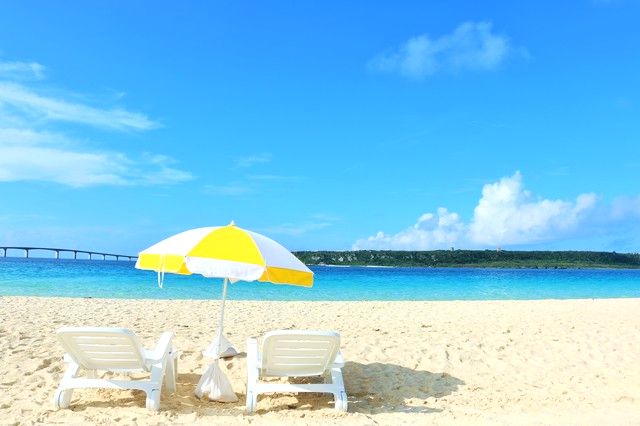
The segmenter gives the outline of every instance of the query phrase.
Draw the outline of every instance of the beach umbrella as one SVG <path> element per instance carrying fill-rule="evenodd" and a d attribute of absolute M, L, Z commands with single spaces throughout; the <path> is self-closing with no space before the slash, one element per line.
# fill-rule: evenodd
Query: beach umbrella
<path fill-rule="evenodd" d="M 223 334 L 224 310 L 228 282 L 245 281 L 255 281 L 311 287 L 313 283 L 313 273 L 298 259 L 283 246 L 271 239 L 260 234 L 237 227 L 233 222 L 226 226 L 197 228 L 174 235 L 140 252 L 135 268 L 156 271 L 158 275 L 158 285 L 162 287 L 165 273 L 187 274 L 199 274 L 209 278 L 224 278 L 217 335 L 203 354 L 215 359 L 201 379 L 196 390 L 198 397 L 208 393 L 210 399 L 226 402 L 237 400 L 228 381 L 217 365 L 218 358 L 236 355 L 237 352 Z"/>

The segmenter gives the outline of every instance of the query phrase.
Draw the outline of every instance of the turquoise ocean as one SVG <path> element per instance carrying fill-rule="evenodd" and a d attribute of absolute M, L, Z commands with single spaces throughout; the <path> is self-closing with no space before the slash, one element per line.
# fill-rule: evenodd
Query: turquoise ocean
<path fill-rule="evenodd" d="M 315 272 L 315 283 L 311 289 L 285 285 L 239 282 L 230 286 L 228 298 L 239 300 L 299 300 L 320 301 L 343 300 L 492 300 L 529 299 L 609 298 L 640 297 L 640 270 L 608 269 L 522 269 L 342 267 L 319 266 L 310 268 Z M 155 272 L 135 270 L 133 262 L 119 261 L 24 258 L 0 258 L 0 296 L 43 296 L 152 299 L 210 299 L 220 297 L 222 280 L 194 276 L 166 275 L 163 288 L 158 287 Z"/>

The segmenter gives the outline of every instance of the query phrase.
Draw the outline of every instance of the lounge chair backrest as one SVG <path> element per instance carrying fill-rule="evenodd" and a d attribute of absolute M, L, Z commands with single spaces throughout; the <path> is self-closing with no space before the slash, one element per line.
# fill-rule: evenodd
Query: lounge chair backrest
<path fill-rule="evenodd" d="M 310 376 L 321 375 L 332 366 L 340 347 L 340 335 L 336 332 L 296 330 L 280 330 L 266 333 L 263 338 L 262 347 L 262 360 L 261 365 L 263 374 L 267 376 Z"/>
<path fill-rule="evenodd" d="M 129 330 L 122 328 L 98 327 L 63 327 L 57 331 L 57 337 L 64 349 L 75 362 L 84 368 L 91 370 L 132 370 L 143 369 L 149 371 L 149 367 L 145 363 L 143 348 L 137 336 Z"/>

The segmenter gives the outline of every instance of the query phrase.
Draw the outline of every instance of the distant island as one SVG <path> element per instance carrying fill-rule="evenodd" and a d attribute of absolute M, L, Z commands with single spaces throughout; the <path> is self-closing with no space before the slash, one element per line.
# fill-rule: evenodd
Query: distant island
<path fill-rule="evenodd" d="M 640 253 L 627 253 L 580 251 L 519 251 L 497 250 L 445 250 L 423 251 L 385 251 L 362 250 L 358 251 L 298 251 L 293 253 L 305 264 L 312 265 L 378 266 L 401 267 L 472 267 L 495 268 L 640 268 Z"/>

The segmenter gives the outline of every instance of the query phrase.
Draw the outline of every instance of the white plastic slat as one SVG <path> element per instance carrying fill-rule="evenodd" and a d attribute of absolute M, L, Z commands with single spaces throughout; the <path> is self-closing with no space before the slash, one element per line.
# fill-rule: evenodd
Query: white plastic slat
<path fill-rule="evenodd" d="M 127 337 L 101 336 L 96 337 L 72 336 L 72 340 L 78 345 L 85 344 L 118 345 L 124 345 L 131 346 L 131 339 Z"/>
<path fill-rule="evenodd" d="M 293 348 L 275 347 L 271 352 L 271 356 L 297 356 L 314 355 L 318 355 L 325 356 L 325 352 L 329 351 L 330 348 L 322 349 L 324 348 Z"/>
<path fill-rule="evenodd" d="M 330 332 L 313 332 L 276 331 L 265 335 L 263 346 L 263 370 L 266 375 L 291 376 L 319 375 L 326 371 L 337 353 L 339 344 L 339 334 Z"/>
<path fill-rule="evenodd" d="M 279 357 L 275 357 L 270 359 L 270 363 L 274 365 L 276 364 L 281 365 L 287 364 L 298 365 L 307 364 L 309 365 L 314 364 L 321 365 L 325 358 L 307 357 L 283 358 Z"/>
<path fill-rule="evenodd" d="M 131 348 L 131 343 L 125 344 L 77 344 L 78 347 L 86 351 L 116 350 L 126 350 Z"/>
<path fill-rule="evenodd" d="M 141 365 L 137 361 L 125 360 L 106 360 L 96 359 L 91 361 L 92 369 L 104 369 L 108 370 L 123 369 L 142 369 Z"/>
<path fill-rule="evenodd" d="M 126 329 L 110 328 L 92 328 L 63 328 L 57 331 L 59 339 L 69 354 L 83 367 L 89 369 L 146 369 L 142 347 L 135 335 Z"/>
<path fill-rule="evenodd" d="M 305 340 L 295 341 L 291 340 L 283 341 L 278 341 L 273 343 L 273 348 L 276 349 L 322 349 L 327 350 L 333 347 L 335 343 L 324 341 L 311 340 L 303 341 Z"/>
<path fill-rule="evenodd" d="M 272 367 L 281 369 L 291 367 L 293 368 L 302 367 L 317 368 L 322 366 L 322 364 L 317 362 L 299 360 L 301 361 L 281 362 L 275 362 L 271 363 Z"/>
<path fill-rule="evenodd" d="M 85 352 L 87 358 L 94 360 L 106 360 L 110 359 L 119 360 L 138 361 L 137 354 L 129 352 L 130 353 L 119 353 L 101 352 L 97 353 L 89 352 Z"/>
<path fill-rule="evenodd" d="M 278 362 L 286 362 L 290 361 L 293 362 L 305 360 L 311 361 L 320 362 L 327 358 L 323 355 L 315 355 L 317 356 L 311 355 L 276 355 L 271 357 L 271 359 Z"/>

